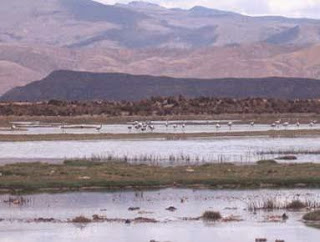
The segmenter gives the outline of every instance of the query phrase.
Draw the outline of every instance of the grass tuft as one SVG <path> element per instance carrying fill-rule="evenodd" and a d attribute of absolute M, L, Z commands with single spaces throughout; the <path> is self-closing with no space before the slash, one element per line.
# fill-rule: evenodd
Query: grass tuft
<path fill-rule="evenodd" d="M 278 164 L 277 161 L 273 160 L 269 159 L 271 160 L 260 160 L 256 162 L 258 165 L 273 165 Z"/>

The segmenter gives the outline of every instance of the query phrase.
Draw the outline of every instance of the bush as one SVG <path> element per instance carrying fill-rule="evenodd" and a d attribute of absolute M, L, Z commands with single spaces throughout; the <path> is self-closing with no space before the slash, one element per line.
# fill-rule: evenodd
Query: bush
<path fill-rule="evenodd" d="M 202 216 L 202 219 L 208 221 L 216 221 L 221 219 L 222 217 L 220 213 L 219 212 L 211 211 L 205 211 Z"/>
<path fill-rule="evenodd" d="M 295 156 L 284 156 L 276 158 L 278 160 L 297 160 L 297 157 Z"/>
<path fill-rule="evenodd" d="M 260 160 L 256 162 L 258 165 L 272 165 L 279 164 L 274 160 Z"/>
<path fill-rule="evenodd" d="M 320 221 L 320 210 L 315 211 L 311 212 L 310 212 L 304 215 L 303 218 L 304 220 L 311 221 Z"/>
<path fill-rule="evenodd" d="M 91 221 L 92 220 L 83 216 L 79 216 L 74 218 L 73 218 L 71 222 L 76 223 L 90 223 Z"/>
<path fill-rule="evenodd" d="M 299 200 L 294 200 L 285 207 L 288 209 L 292 209 L 297 210 L 301 209 L 306 208 L 306 204 L 302 202 Z"/>

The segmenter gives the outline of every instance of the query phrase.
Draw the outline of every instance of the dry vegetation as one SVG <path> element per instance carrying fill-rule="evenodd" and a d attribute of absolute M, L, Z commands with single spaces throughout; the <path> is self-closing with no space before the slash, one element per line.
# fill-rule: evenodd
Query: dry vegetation
<path fill-rule="evenodd" d="M 320 135 L 320 130 L 279 130 L 261 131 L 227 132 L 198 133 L 174 133 L 170 134 L 162 133 L 137 133 L 115 134 L 102 133 L 90 134 L 35 134 L 36 135 L 30 134 L 26 135 L 22 134 L 0 134 L 0 141 L 8 141 L 12 142 L 19 141 L 55 141 L 60 140 L 64 141 L 69 140 L 95 140 L 118 139 L 142 139 L 155 138 L 159 139 L 172 140 L 184 140 L 192 138 L 225 137 L 254 137 L 258 136 L 275 137 L 283 137 L 292 138 L 304 136 L 314 136 L 316 137 Z"/>
<path fill-rule="evenodd" d="M 320 100 L 286 100 L 274 99 L 252 98 L 240 99 L 222 98 L 209 98 L 205 97 L 195 98 L 187 98 L 181 96 L 177 97 L 155 97 L 134 102 L 126 101 L 89 101 L 85 102 L 75 101 L 71 102 L 52 100 L 48 102 L 34 103 L 2 103 L 0 106 L 0 116 L 69 116 L 94 115 L 119 116 L 156 116 L 189 115 L 206 115 L 229 114 L 259 114 L 266 113 L 271 114 L 278 113 L 320 113 Z"/>

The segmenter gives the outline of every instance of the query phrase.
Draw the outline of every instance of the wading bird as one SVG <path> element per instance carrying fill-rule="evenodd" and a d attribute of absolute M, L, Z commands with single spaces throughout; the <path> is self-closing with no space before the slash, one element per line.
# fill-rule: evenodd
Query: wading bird
<path fill-rule="evenodd" d="M 99 131 L 102 129 L 102 125 L 101 123 L 99 127 L 96 127 L 96 130 Z"/>
<path fill-rule="evenodd" d="M 289 126 L 289 122 L 284 122 L 283 125 L 285 128 Z"/>

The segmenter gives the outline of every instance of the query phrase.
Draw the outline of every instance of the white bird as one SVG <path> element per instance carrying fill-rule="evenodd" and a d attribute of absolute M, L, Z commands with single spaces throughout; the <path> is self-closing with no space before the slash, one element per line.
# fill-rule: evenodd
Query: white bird
<path fill-rule="evenodd" d="M 233 122 L 229 121 L 231 122 L 228 122 L 229 129 L 231 129 L 233 124 Z"/>
<path fill-rule="evenodd" d="M 221 126 L 218 122 L 216 125 L 216 129 L 219 129 Z"/>
<path fill-rule="evenodd" d="M 256 124 L 255 123 L 253 120 L 250 124 L 251 128 L 252 127 Z"/>
<path fill-rule="evenodd" d="M 179 126 L 176 124 L 174 124 L 173 127 L 175 129 Z"/>
<path fill-rule="evenodd" d="M 271 126 L 273 128 L 274 128 L 278 125 L 276 123 L 272 123 Z"/>
<path fill-rule="evenodd" d="M 99 127 L 96 127 L 96 130 L 99 131 L 102 129 L 102 125 L 101 123 Z"/>
<path fill-rule="evenodd" d="M 289 122 L 284 122 L 283 125 L 284 127 L 288 127 L 289 126 Z"/>
<path fill-rule="evenodd" d="M 278 120 L 274 122 L 276 126 L 278 126 L 279 127 L 281 123 L 281 119 Z"/>
<path fill-rule="evenodd" d="M 300 127 L 300 122 L 298 120 L 296 123 L 297 128 L 298 127 Z"/>

